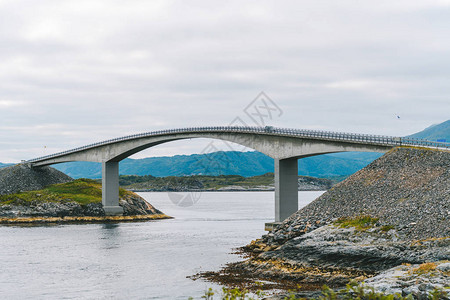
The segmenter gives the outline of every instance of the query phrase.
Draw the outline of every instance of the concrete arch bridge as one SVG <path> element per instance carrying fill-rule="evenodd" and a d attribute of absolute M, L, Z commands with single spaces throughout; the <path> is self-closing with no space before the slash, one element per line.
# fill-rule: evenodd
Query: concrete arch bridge
<path fill-rule="evenodd" d="M 275 222 L 282 221 L 298 210 L 298 159 L 321 154 L 352 151 L 385 152 L 396 146 L 405 145 L 427 147 L 450 148 L 449 144 L 395 137 L 322 131 L 267 127 L 239 127 L 224 126 L 220 127 L 201 127 L 163 130 L 132 135 L 105 141 L 26 161 L 33 167 L 39 167 L 66 162 L 79 161 L 102 162 L 102 201 L 106 215 L 115 215 L 122 214 L 123 210 L 119 205 L 119 162 L 127 157 L 150 147 L 173 141 L 196 138 L 208 138 L 222 140 L 239 144 L 263 153 L 273 158 L 275 162 Z"/>

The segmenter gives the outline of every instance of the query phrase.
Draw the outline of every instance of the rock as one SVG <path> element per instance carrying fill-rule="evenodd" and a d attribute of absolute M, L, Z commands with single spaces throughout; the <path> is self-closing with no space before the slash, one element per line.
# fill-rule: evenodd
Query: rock
<path fill-rule="evenodd" d="M 28 202 L 24 201 L 15 201 L 13 205 L 0 205 L 0 217 L 14 218 L 19 217 L 44 217 L 89 216 L 96 217 L 105 215 L 103 208 L 102 203 L 90 203 L 86 205 L 82 205 L 69 199 L 66 199 L 59 202 L 46 202 L 38 203 L 35 201 Z M 162 212 L 156 209 L 150 204 L 138 195 L 128 191 L 120 200 L 119 205 L 123 207 L 125 216 L 140 215 L 163 214 Z"/>
<path fill-rule="evenodd" d="M 149 203 L 143 199 L 143 198 L 136 194 L 131 192 L 127 192 L 119 201 L 119 205 L 123 207 L 125 216 L 130 215 L 139 215 L 158 214 L 162 214 L 162 212 L 156 209 Z"/>
<path fill-rule="evenodd" d="M 372 231 L 357 231 L 353 228 L 342 228 L 332 225 L 327 225 L 295 238 L 289 240 L 281 246 L 279 250 L 265 253 L 260 256 L 265 260 L 276 259 L 293 261 L 298 264 L 310 266 L 326 266 L 336 268 L 350 268 L 370 272 L 382 271 L 404 263 L 411 263 L 415 264 L 429 261 L 450 260 L 450 237 L 415 244 L 399 239 L 392 239 L 392 235 L 399 235 L 394 230 L 387 232 L 382 231 L 382 227 L 374 227 Z"/>
<path fill-rule="evenodd" d="M 93 216 L 95 217 L 100 216 L 104 216 L 105 214 L 102 203 L 90 203 L 84 206 L 83 207 L 83 215 L 86 216 Z"/>
<path fill-rule="evenodd" d="M 450 262 L 445 262 L 447 263 L 443 263 L 437 266 L 437 269 L 442 272 L 448 272 L 446 273 L 450 272 Z"/>
<path fill-rule="evenodd" d="M 385 271 L 365 281 L 366 285 L 373 287 L 375 291 L 389 294 L 398 293 L 405 297 L 409 295 L 413 296 L 416 299 L 430 299 L 432 292 L 440 291 L 445 292 L 447 286 L 448 288 L 450 281 L 450 277 L 448 273 L 441 271 L 442 268 L 446 269 L 445 265 L 450 263 L 444 262 L 436 262 L 436 269 L 421 273 L 416 272 L 420 269 L 420 264 L 406 265 L 400 265 Z M 442 292 L 441 297 L 432 299 L 448 299 Z"/>

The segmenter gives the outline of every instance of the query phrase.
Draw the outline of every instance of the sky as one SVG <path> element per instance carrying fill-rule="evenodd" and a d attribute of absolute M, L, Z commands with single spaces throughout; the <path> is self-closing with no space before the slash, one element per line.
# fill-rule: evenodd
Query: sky
<path fill-rule="evenodd" d="M 194 1 L 42 0 L 38 1 L 0 0 L 0 163 L 15 162 L 61 151 L 116 137 L 162 129 L 198 126 L 216 126 L 243 123 L 253 126 L 269 125 L 280 127 L 402 136 L 418 132 L 431 125 L 450 119 L 450 0 L 328 1 L 317 0 L 305 1 Z M 212 141 L 200 140 L 169 143 L 141 152 L 133 157 L 163 156 L 180 154 L 201 153 Z M 265 119 L 259 118 L 254 114 L 258 109 Z M 224 146 L 216 141 L 217 149 Z"/>

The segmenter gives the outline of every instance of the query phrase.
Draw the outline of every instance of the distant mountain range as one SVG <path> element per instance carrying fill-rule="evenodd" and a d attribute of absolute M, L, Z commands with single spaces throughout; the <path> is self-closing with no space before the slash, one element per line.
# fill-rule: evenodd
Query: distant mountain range
<path fill-rule="evenodd" d="M 433 141 L 441 141 L 450 142 L 450 120 L 449 120 L 442 123 L 433 125 L 420 132 L 414 134 L 409 136 L 410 137 L 425 139 Z"/>
<path fill-rule="evenodd" d="M 13 163 L 5 164 L 4 163 L 0 163 L 0 168 L 6 167 L 8 166 L 15 165 Z"/>
<path fill-rule="evenodd" d="M 207 154 L 179 155 L 171 157 L 155 157 L 140 159 L 133 159 L 127 158 L 120 163 L 119 171 L 121 175 L 151 175 L 157 177 L 199 175 L 240 175 L 246 177 L 260 175 L 274 171 L 273 159 L 259 152 L 244 152 L 229 151 Z M 322 155 L 299 159 L 299 175 L 339 180 L 361 169 L 383 154 L 379 153 L 360 152 L 348 152 Z M 54 167 L 74 178 L 101 178 L 101 164 L 90 162 L 73 162 L 54 165 Z M 410 136 L 423 139 L 434 140 L 443 140 L 450 141 L 450 120 L 439 124 L 431 126 L 422 131 Z M 0 168 L 9 165 L 0 163 Z"/>
<path fill-rule="evenodd" d="M 180 155 L 169 157 L 155 157 L 140 159 L 126 159 L 121 162 L 119 166 L 119 171 L 121 175 L 151 175 L 156 177 L 198 175 L 240 175 L 246 177 L 259 175 L 274 171 L 274 164 L 273 159 L 259 152 L 242 152 L 228 151 L 208 154 Z M 337 179 L 341 176 L 347 176 L 359 170 L 375 159 L 383 155 L 379 153 L 368 153 L 358 152 L 356 153 L 341 153 L 310 157 L 299 160 L 299 174 L 306 176 Z M 101 166 L 99 163 L 83 162 L 73 162 L 54 165 L 55 168 L 75 178 L 85 177 L 90 178 L 101 178 Z"/>

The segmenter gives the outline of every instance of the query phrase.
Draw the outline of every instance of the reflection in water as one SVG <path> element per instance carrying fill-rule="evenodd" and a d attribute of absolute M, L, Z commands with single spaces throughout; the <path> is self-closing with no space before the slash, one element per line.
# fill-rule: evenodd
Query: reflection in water
<path fill-rule="evenodd" d="M 119 227 L 121 225 L 118 223 L 104 223 L 106 224 L 102 224 L 102 228 L 105 229 L 115 229 Z"/>
<path fill-rule="evenodd" d="M 109 250 L 117 248 L 120 246 L 120 224 L 116 223 L 104 223 L 106 224 L 101 224 L 101 238 L 99 238 L 103 241 L 104 245 L 102 248 L 106 250 Z M 109 253 L 104 253 L 107 254 Z"/>

